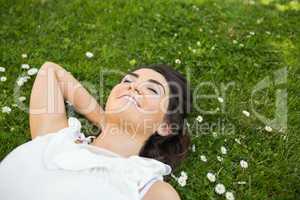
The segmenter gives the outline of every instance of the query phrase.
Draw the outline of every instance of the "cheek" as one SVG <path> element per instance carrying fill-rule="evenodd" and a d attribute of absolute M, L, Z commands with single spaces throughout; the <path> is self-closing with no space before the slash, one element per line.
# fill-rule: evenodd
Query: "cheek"
<path fill-rule="evenodd" d="M 117 97 L 121 95 L 121 94 L 124 89 L 120 86 L 118 85 L 114 87 L 111 91 L 109 95 L 106 103 L 105 110 L 109 110 L 115 107 L 117 103 L 116 100 Z"/>
<path fill-rule="evenodd" d="M 143 108 L 143 109 L 148 116 L 154 120 L 152 121 L 161 122 L 166 112 L 166 108 L 165 101 L 162 99 L 164 98 L 147 98 L 144 103 Z"/>
<path fill-rule="evenodd" d="M 150 97 L 145 97 L 142 103 L 142 108 L 146 111 L 153 112 L 153 113 L 161 111 L 160 110 L 160 103 L 161 99 L 156 97 L 148 96 Z"/>
<path fill-rule="evenodd" d="M 168 98 L 166 97 L 155 97 L 151 96 L 153 97 L 146 98 L 145 103 L 145 109 L 151 111 L 158 113 L 166 113 L 168 104 Z"/>

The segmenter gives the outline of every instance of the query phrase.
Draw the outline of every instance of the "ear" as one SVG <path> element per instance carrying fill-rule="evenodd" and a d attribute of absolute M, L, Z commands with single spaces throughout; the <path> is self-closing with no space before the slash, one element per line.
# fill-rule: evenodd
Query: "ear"
<path fill-rule="evenodd" d="M 169 124 L 165 122 L 164 122 L 161 124 L 160 125 L 157 130 L 157 133 L 162 136 L 166 136 L 170 134 L 171 134 L 171 128 Z"/>

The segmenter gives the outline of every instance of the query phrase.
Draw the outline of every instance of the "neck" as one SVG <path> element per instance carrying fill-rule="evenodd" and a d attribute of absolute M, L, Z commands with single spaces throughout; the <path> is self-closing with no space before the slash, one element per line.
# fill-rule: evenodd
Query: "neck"
<path fill-rule="evenodd" d="M 145 142 L 147 138 L 146 135 L 140 135 L 135 132 L 137 131 L 132 130 L 132 131 L 124 129 L 115 124 L 107 124 L 104 128 L 101 133 L 90 145 L 92 145 L 103 148 L 118 154 L 124 157 L 128 157 L 132 155 L 139 155 L 139 153 Z"/>

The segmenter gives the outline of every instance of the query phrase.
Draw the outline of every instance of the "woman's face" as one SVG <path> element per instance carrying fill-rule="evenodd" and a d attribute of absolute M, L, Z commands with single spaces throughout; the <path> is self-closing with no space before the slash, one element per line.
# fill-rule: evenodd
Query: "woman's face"
<path fill-rule="evenodd" d="M 145 131 L 149 131 L 153 133 L 163 121 L 168 108 L 169 98 L 169 88 L 166 79 L 159 73 L 151 69 L 143 68 L 135 71 L 124 76 L 120 83 L 117 84 L 112 90 L 108 98 L 105 109 L 106 117 L 106 122 L 113 123 L 120 123 L 132 126 L 140 126 L 138 127 L 134 127 L 139 129 L 144 126 Z"/>

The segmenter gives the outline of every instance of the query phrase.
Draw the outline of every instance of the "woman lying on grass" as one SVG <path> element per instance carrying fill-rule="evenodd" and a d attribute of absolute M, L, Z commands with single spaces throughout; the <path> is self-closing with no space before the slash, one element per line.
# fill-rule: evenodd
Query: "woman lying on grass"
<path fill-rule="evenodd" d="M 165 199 L 172 200 L 180 200 L 179 195 L 173 187 L 164 180 L 164 176 L 169 175 L 186 156 L 190 145 L 190 140 L 186 130 L 186 118 L 190 110 L 192 103 L 191 93 L 186 80 L 180 73 L 165 65 L 143 66 L 127 74 L 112 90 L 109 96 L 104 110 L 80 83 L 72 75 L 59 65 L 47 61 L 40 69 L 34 83 L 30 99 L 30 128 L 32 140 L 19 146 L 7 155 L 0 164 L 0 199 L 11 200 L 77 200 L 86 198 L 90 200 L 153 200 Z M 101 129 L 99 136 L 92 140 L 81 132 L 81 123 L 76 117 L 67 117 L 64 100 L 72 103 L 76 110 Z"/>

